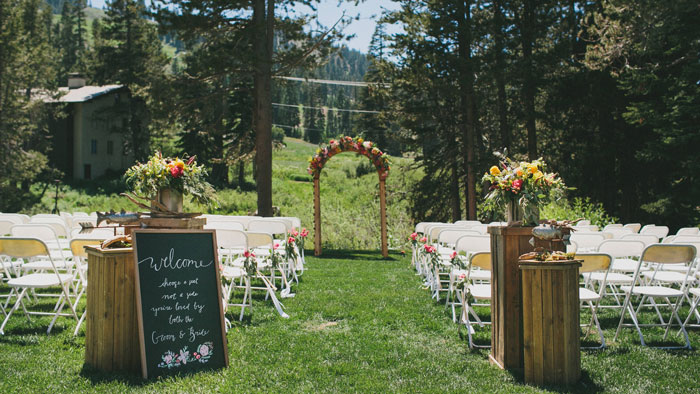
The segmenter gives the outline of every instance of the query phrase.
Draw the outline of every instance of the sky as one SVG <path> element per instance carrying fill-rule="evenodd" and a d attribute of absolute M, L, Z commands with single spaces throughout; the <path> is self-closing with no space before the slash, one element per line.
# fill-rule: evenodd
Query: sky
<path fill-rule="evenodd" d="M 352 20 L 351 24 L 345 28 L 343 32 L 347 35 L 355 34 L 355 37 L 343 43 L 348 47 L 366 53 L 376 24 L 376 20 L 384 9 L 388 9 L 393 10 L 398 8 L 395 3 L 389 0 L 366 0 L 358 5 L 354 6 L 354 1 L 349 2 L 336 0 L 321 0 L 317 7 L 318 20 L 323 26 L 330 27 L 342 16 L 344 10 L 346 17 L 353 17 L 359 16 L 359 20 Z M 100 8 L 104 8 L 105 0 L 89 0 L 93 7 Z M 310 12 L 310 10 L 301 10 L 301 12 Z"/>

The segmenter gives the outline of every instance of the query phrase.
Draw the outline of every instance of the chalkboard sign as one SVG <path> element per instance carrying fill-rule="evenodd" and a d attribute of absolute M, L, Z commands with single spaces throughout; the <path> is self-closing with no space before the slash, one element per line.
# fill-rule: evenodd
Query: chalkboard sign
<path fill-rule="evenodd" d="M 221 290 L 214 230 L 151 230 L 145 229 L 132 231 L 135 252 L 137 303 L 142 372 L 144 378 L 188 372 L 193 372 L 229 366 L 223 316 Z"/>

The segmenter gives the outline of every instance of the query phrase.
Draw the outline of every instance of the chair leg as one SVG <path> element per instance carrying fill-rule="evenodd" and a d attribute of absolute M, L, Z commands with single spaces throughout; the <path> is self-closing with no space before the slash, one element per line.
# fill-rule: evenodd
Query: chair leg
<path fill-rule="evenodd" d="M 697 308 L 699 303 L 700 305 L 700 297 L 696 297 L 695 301 L 691 305 L 691 309 L 690 307 L 689 313 L 686 319 L 682 324 L 682 328 L 686 327 L 686 326 L 691 319 L 693 315 L 693 313 L 698 313 Z"/>
<path fill-rule="evenodd" d="M 620 318 L 614 339 L 614 341 L 617 341 L 617 339 L 621 330 L 623 324 L 626 311 L 630 301 L 631 294 L 629 293 L 628 293 L 625 298 L 622 309 Z"/>
<path fill-rule="evenodd" d="M 26 293 L 28 289 L 27 288 L 23 288 L 21 292 L 19 294 L 17 300 L 13 306 L 7 314 L 3 322 L 0 326 L 0 335 L 4 335 L 4 329 L 8 321 L 12 314 L 13 313 L 18 309 L 20 305 L 24 305 L 21 302 Z"/>

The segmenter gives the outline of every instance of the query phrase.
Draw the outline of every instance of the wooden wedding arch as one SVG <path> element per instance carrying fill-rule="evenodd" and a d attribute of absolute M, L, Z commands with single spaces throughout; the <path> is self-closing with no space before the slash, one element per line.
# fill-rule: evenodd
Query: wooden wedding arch
<path fill-rule="evenodd" d="M 381 239 L 382 255 L 388 258 L 387 228 L 386 205 L 386 190 L 385 181 L 390 168 L 388 157 L 370 141 L 365 141 L 361 138 L 352 139 L 354 138 L 345 136 L 337 140 L 331 140 L 327 146 L 318 149 L 316 154 L 311 158 L 308 170 L 309 174 L 313 176 L 314 188 L 314 239 L 315 255 L 321 255 L 321 238 L 320 183 L 320 174 L 326 162 L 333 156 L 339 153 L 346 152 L 354 152 L 359 155 L 363 155 L 370 159 L 370 160 L 377 170 L 379 178 L 380 210 L 381 234 Z"/>

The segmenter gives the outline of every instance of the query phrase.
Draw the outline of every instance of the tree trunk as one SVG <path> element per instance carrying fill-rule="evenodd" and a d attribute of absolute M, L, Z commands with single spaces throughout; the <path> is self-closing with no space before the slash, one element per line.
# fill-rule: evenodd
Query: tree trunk
<path fill-rule="evenodd" d="M 455 156 L 455 160 L 452 161 L 452 165 L 451 182 L 450 189 L 451 199 L 451 220 L 454 222 L 461 219 L 461 209 L 460 205 L 461 203 L 460 199 L 459 180 L 460 173 L 459 168 L 459 164 Z"/>
<path fill-rule="evenodd" d="M 254 101 L 253 122 L 256 135 L 255 141 L 256 153 L 255 159 L 258 215 L 265 217 L 273 216 L 272 205 L 272 150 L 271 133 L 272 117 L 271 94 L 272 37 L 274 30 L 274 0 L 267 0 L 267 11 L 265 0 L 255 0 L 253 12 L 253 24 L 256 37 L 253 41 L 255 67 L 254 76 Z"/>
<path fill-rule="evenodd" d="M 524 75 L 523 90 L 523 99 L 526 121 L 526 126 L 528 142 L 528 155 L 530 160 L 534 160 L 538 158 L 537 149 L 537 141 L 535 109 L 535 98 L 536 88 L 532 57 L 533 45 L 534 14 L 535 0 L 525 0 L 524 3 L 523 15 L 521 17 L 521 41 L 523 56 L 523 71 Z"/>
<path fill-rule="evenodd" d="M 245 162 L 241 161 L 238 164 L 238 188 L 242 190 L 245 184 Z"/>
<path fill-rule="evenodd" d="M 510 151 L 511 139 L 511 133 L 507 121 L 507 100 L 505 84 L 505 63 L 503 49 L 504 51 L 504 37 L 503 30 L 505 25 L 501 0 L 496 0 L 493 5 L 494 9 L 494 23 L 495 55 L 496 67 L 494 71 L 497 88 L 497 106 L 499 122 L 499 127 L 501 139 L 501 147 Z"/>
<path fill-rule="evenodd" d="M 458 18 L 458 52 L 460 69 L 459 76 L 461 103 L 463 114 L 460 126 L 463 134 L 466 157 L 465 163 L 466 181 L 465 186 L 467 219 L 472 220 L 476 219 L 476 202 L 474 157 L 475 125 L 476 127 L 475 112 L 473 62 L 471 55 L 472 34 L 471 17 L 470 11 L 471 1 L 463 2 L 459 1 Z"/>

